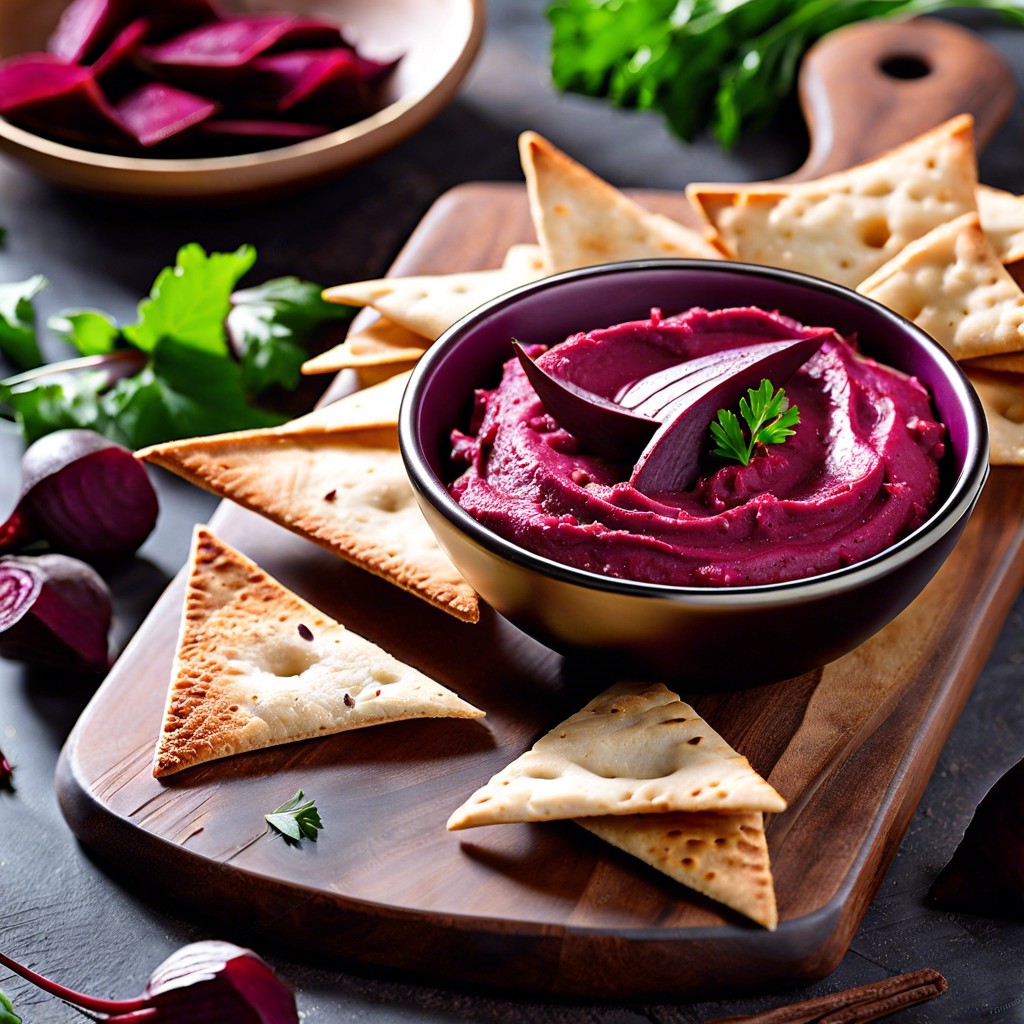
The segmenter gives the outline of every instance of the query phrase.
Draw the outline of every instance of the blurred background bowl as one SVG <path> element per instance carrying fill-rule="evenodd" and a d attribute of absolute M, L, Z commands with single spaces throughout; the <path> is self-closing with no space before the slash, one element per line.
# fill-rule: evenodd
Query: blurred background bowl
<path fill-rule="evenodd" d="M 610 265 L 565 273 L 522 287 L 483 306 L 452 327 L 419 361 L 404 396 L 399 429 L 403 456 L 420 506 L 444 550 L 485 601 L 516 625 L 559 652 L 591 655 L 602 670 L 629 678 L 647 675 L 695 684 L 743 685 L 789 677 L 822 665 L 850 651 L 888 623 L 922 590 L 954 547 L 988 476 L 988 434 L 979 400 L 954 360 L 924 332 L 884 307 L 842 287 L 794 273 L 736 263 L 664 260 Z M 832 326 L 845 335 L 856 332 L 865 353 L 920 379 L 931 392 L 938 415 L 948 429 L 941 502 L 924 524 L 879 555 L 831 573 L 779 584 L 721 588 L 654 585 L 603 576 L 536 556 L 480 525 L 453 500 L 446 487 L 455 474 L 449 462 L 451 430 L 467 427 L 474 388 L 496 385 L 513 337 L 524 343 L 555 343 L 574 333 L 648 316 L 653 306 L 673 314 L 697 305 L 712 309 L 747 304 L 776 309 L 807 324 Z"/>
<path fill-rule="evenodd" d="M 225 0 L 220 6 L 228 13 L 299 13 L 337 21 L 346 28 L 346 37 L 365 57 L 402 58 L 384 87 L 385 106 L 367 118 L 317 138 L 282 147 L 238 155 L 182 159 L 134 157 L 99 153 L 43 138 L 0 118 L 0 150 L 29 170 L 62 187 L 121 198 L 149 200 L 248 199 L 280 193 L 328 179 L 384 151 L 421 129 L 451 101 L 478 52 L 484 29 L 485 0 Z M 45 48 L 47 38 L 70 0 L 0 0 L 0 59 Z"/>

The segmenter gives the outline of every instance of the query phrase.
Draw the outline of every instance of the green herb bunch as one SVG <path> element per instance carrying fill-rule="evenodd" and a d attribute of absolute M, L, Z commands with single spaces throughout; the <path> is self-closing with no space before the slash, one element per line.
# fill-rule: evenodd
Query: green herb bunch
<path fill-rule="evenodd" d="M 749 464 L 757 446 L 781 443 L 795 433 L 794 427 L 799 424 L 799 409 L 795 406 L 789 406 L 783 389 L 775 390 L 769 380 L 763 379 L 757 389 L 748 389 L 747 396 L 739 400 L 740 416 L 748 428 L 745 434 L 735 413 L 724 408 L 717 411 L 717 420 L 709 426 L 715 446 L 712 450 L 715 455 L 738 462 L 745 466 Z"/>
<path fill-rule="evenodd" d="M 553 0 L 546 13 L 553 29 L 551 46 L 552 76 L 558 89 L 606 98 L 619 107 L 659 111 L 676 134 L 688 141 L 709 127 L 724 148 L 734 145 L 745 130 L 766 126 L 786 98 L 793 92 L 800 60 L 810 45 L 832 30 L 861 20 L 929 14 L 949 8 L 980 8 L 997 12 L 1024 26 L 1024 7 L 1019 0 L 712 0 Z"/>
<path fill-rule="evenodd" d="M 174 265 L 159 272 L 148 297 L 139 302 L 136 321 L 119 326 L 108 313 L 95 310 L 69 310 L 49 320 L 50 329 L 73 347 L 81 358 L 48 365 L 44 374 L 35 369 L 42 361 L 37 341 L 33 300 L 47 282 L 40 275 L 23 282 L 0 286 L 0 354 L 24 372 L 0 382 L 0 406 L 18 421 L 28 442 L 60 428 L 91 428 L 132 449 L 172 439 L 274 425 L 286 418 L 264 407 L 263 398 L 269 388 L 295 389 L 313 332 L 326 322 L 351 316 L 353 309 L 323 301 L 320 286 L 290 276 L 238 291 L 236 285 L 255 263 L 256 251 L 246 244 L 234 252 L 207 254 L 197 243 L 180 248 Z"/>

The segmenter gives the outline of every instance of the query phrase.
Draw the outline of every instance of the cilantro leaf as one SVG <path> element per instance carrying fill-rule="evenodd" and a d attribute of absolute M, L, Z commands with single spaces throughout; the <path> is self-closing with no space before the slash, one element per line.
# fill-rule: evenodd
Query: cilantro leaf
<path fill-rule="evenodd" d="M 47 284 L 46 278 L 41 275 L 35 275 L 25 281 L 0 285 L 0 352 L 18 368 L 23 370 L 39 366 L 43 361 L 36 337 L 34 298 Z"/>
<path fill-rule="evenodd" d="M 13 1012 L 13 1006 L 9 998 L 0 990 L 0 1024 L 22 1024 L 21 1017 Z"/>
<path fill-rule="evenodd" d="M 749 439 L 745 435 L 737 417 L 731 410 L 719 409 L 716 420 L 710 427 L 715 446 L 712 450 L 715 455 L 749 465 L 756 446 L 782 442 L 795 433 L 794 427 L 799 423 L 799 411 L 797 406 L 786 407 L 786 397 L 783 389 L 775 390 L 771 382 L 764 378 L 757 389 L 748 389 L 747 396 L 739 400 L 740 415 L 749 429 Z"/>
<path fill-rule="evenodd" d="M 304 837 L 316 842 L 318 830 L 322 830 L 323 826 L 314 801 L 303 802 L 304 796 L 301 788 L 294 797 L 287 801 L 270 814 L 265 815 L 265 819 L 271 827 L 285 836 L 287 840 L 298 842 Z"/>
<path fill-rule="evenodd" d="M 162 338 L 173 338 L 179 343 L 195 349 L 217 354 L 226 353 L 224 322 L 230 310 L 230 296 L 239 279 L 252 267 L 257 254 L 252 246 L 244 245 L 233 253 L 206 253 L 198 244 L 190 243 L 179 250 L 175 265 L 162 270 L 153 284 L 149 298 L 139 302 L 137 323 L 123 327 L 123 334 L 130 343 L 147 352 L 152 351 Z"/>
<path fill-rule="evenodd" d="M 304 341 L 324 323 L 351 318 L 354 309 L 322 300 L 320 286 L 292 277 L 282 277 L 231 295 L 232 307 L 226 322 L 229 341 L 241 362 L 244 387 L 251 394 L 258 394 L 271 385 L 280 385 L 292 390 L 299 381 L 301 364 L 309 357 Z"/>
<path fill-rule="evenodd" d="M 115 349 L 121 332 L 113 318 L 100 310 L 68 310 L 48 319 L 47 325 L 57 336 L 71 344 L 84 356 L 107 354 Z"/>

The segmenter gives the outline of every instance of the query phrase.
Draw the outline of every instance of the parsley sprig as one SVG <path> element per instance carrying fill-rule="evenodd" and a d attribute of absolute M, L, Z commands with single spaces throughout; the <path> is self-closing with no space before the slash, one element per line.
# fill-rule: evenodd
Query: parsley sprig
<path fill-rule="evenodd" d="M 287 839 L 298 843 L 304 837 L 316 842 L 318 830 L 324 828 L 314 800 L 304 801 L 304 792 L 300 789 L 295 796 L 269 814 L 265 815 L 265 819 L 272 828 L 284 835 Z"/>
<path fill-rule="evenodd" d="M 747 425 L 749 436 L 745 434 L 734 411 L 723 409 L 718 410 L 717 421 L 711 424 L 711 432 L 716 445 L 712 450 L 715 455 L 749 465 L 757 445 L 780 443 L 795 433 L 794 428 L 799 422 L 798 406 L 788 406 L 784 390 L 780 388 L 776 391 L 769 379 L 763 379 L 757 389 L 748 389 L 747 397 L 741 398 L 739 404 L 740 415 Z"/>

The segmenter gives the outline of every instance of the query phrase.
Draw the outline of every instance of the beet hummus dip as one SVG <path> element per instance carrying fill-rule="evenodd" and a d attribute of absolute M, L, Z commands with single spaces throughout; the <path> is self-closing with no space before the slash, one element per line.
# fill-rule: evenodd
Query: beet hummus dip
<path fill-rule="evenodd" d="M 635 460 L 603 456 L 558 424 L 538 396 L 517 358 L 508 359 L 497 388 L 477 391 L 469 431 L 452 433 L 453 459 L 460 474 L 449 487 L 454 498 L 477 522 L 534 554 L 596 573 L 657 584 L 724 586 L 767 584 L 819 575 L 878 554 L 922 523 L 937 502 L 945 427 L 936 421 L 926 389 L 916 380 L 859 354 L 849 340 L 819 330 L 821 347 L 781 385 L 801 418 L 794 435 L 779 443 L 758 446 L 748 466 L 714 456 L 709 429 L 701 426 L 698 474 L 693 484 L 680 491 L 643 493 L 630 483 Z M 810 331 L 791 319 L 754 308 L 709 311 L 697 308 L 665 318 L 655 309 L 649 318 L 576 335 L 547 350 L 535 345 L 530 353 L 551 377 L 586 382 L 590 390 L 609 400 L 632 382 L 681 363 L 722 351 Z"/>

